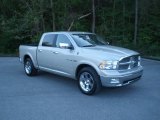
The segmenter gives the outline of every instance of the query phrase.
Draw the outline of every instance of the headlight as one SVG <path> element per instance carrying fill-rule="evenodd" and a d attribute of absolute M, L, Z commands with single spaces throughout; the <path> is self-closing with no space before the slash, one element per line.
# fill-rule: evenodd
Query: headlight
<path fill-rule="evenodd" d="M 105 70 L 105 69 L 108 70 L 112 70 L 117 69 L 118 63 L 118 61 L 102 61 L 99 66 L 100 69 Z"/>

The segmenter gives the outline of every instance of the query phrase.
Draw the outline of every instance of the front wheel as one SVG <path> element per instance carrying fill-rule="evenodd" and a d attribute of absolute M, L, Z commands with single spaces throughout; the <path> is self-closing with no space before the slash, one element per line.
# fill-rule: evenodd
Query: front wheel
<path fill-rule="evenodd" d="M 37 74 L 37 70 L 34 66 L 32 60 L 29 58 L 27 58 L 24 63 L 24 67 L 25 73 L 29 76 L 33 76 Z"/>
<path fill-rule="evenodd" d="M 100 90 L 102 85 L 101 86 L 101 82 L 99 76 L 95 70 L 93 68 L 89 67 L 86 67 L 81 70 L 80 71 L 78 75 L 78 84 L 80 89 L 82 93 L 89 95 L 95 94 L 94 93 L 99 91 Z"/>

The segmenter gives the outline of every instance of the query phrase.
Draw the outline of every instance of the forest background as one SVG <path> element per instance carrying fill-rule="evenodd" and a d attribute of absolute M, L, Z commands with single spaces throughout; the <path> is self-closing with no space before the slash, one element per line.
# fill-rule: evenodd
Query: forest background
<path fill-rule="evenodd" d="M 98 34 L 104 37 L 106 41 L 110 42 L 110 44 L 123 47 L 128 48 L 135 50 L 139 52 L 144 56 L 152 56 L 160 58 L 160 0 L 0 0 L 0 54 L 18 54 L 18 49 L 20 44 L 27 44 L 39 41 L 40 36 L 45 32 L 54 31 L 66 31 L 70 29 L 70 31 L 84 31 L 93 32 Z"/>

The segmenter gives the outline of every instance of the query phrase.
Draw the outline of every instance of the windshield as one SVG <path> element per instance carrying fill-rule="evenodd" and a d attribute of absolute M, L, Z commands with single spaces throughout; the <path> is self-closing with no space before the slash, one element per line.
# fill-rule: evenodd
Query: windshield
<path fill-rule="evenodd" d="M 79 47 L 90 47 L 98 45 L 106 45 L 98 39 L 100 38 L 98 37 L 94 34 L 72 34 L 72 36 L 74 40 Z"/>

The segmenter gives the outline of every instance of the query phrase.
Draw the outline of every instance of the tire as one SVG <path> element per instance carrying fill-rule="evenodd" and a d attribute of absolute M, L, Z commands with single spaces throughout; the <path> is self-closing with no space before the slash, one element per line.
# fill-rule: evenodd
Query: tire
<path fill-rule="evenodd" d="M 93 68 L 89 67 L 84 67 L 86 68 L 81 69 L 79 73 L 78 74 L 78 84 L 79 88 L 81 91 L 83 93 L 87 95 L 91 95 L 98 92 L 98 90 L 99 92 L 102 86 L 99 75 L 97 73 Z"/>
<path fill-rule="evenodd" d="M 36 75 L 38 70 L 34 67 L 32 60 L 30 58 L 26 58 L 25 62 L 24 63 L 24 68 L 26 75 L 31 76 L 32 76 Z"/>

